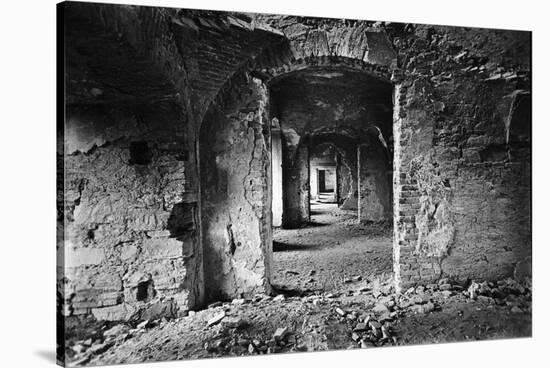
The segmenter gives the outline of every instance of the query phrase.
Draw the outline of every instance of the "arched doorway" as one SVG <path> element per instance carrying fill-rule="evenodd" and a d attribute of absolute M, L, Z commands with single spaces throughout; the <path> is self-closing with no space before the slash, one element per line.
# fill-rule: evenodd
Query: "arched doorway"
<path fill-rule="evenodd" d="M 373 142 L 379 143 L 379 135 L 386 144 L 387 153 L 391 158 L 392 126 L 392 86 L 387 77 L 377 74 L 363 63 L 351 63 L 342 58 L 328 59 L 323 57 L 320 63 L 298 63 L 299 67 L 286 68 L 267 77 L 256 72 L 238 74 L 209 109 L 200 127 L 199 144 L 201 231 L 206 301 L 234 298 L 271 291 L 273 262 L 272 224 L 278 209 L 282 227 L 301 228 L 310 223 L 310 151 L 315 144 L 330 143 L 332 136 L 342 161 L 345 155 L 347 175 L 355 177 L 343 191 L 336 169 L 333 191 L 336 202 L 341 206 L 348 206 L 354 215 L 349 218 L 356 224 L 359 212 L 361 177 L 360 144 L 373 148 Z M 391 236 L 384 245 L 387 251 L 382 268 L 391 268 Z M 391 221 L 391 210 L 377 219 L 366 219 L 374 222 Z M 338 269 L 332 269 L 331 273 L 343 273 L 344 264 Z M 391 178 L 384 192 L 391 193 Z M 370 188 L 376 195 L 378 180 Z M 391 208 L 391 195 L 386 204 Z M 373 127 L 377 135 L 371 138 Z M 276 172 L 279 161 L 281 170 Z"/>

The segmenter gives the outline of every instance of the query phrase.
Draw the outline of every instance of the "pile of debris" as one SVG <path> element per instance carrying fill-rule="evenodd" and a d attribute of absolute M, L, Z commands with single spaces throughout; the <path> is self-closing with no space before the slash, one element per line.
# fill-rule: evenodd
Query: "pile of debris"
<path fill-rule="evenodd" d="M 380 346 L 390 343 L 397 344 L 397 338 L 391 334 L 392 329 L 391 325 L 398 313 L 386 311 L 382 316 L 376 318 L 371 314 L 361 315 L 357 310 L 347 311 L 339 307 L 335 307 L 335 312 L 341 319 L 346 321 L 348 324 L 353 326 L 351 334 L 351 338 L 359 347 L 364 348 Z"/>
<path fill-rule="evenodd" d="M 286 327 L 277 328 L 270 339 L 264 340 L 247 336 L 245 332 L 238 332 L 240 327 L 234 326 L 230 329 L 222 328 L 214 338 L 210 341 L 205 342 L 204 347 L 208 352 L 224 355 L 266 354 L 277 353 L 284 351 L 300 351 L 304 349 L 297 345 L 297 335 L 292 332 Z"/>
<path fill-rule="evenodd" d="M 164 317 L 163 319 L 154 321 L 146 320 L 133 325 L 124 323 L 115 324 L 111 328 L 109 324 L 105 324 L 103 331 L 93 337 L 83 340 L 76 341 L 71 347 L 71 353 L 66 355 L 71 356 L 71 361 L 68 365 L 69 367 L 76 366 L 80 366 L 86 364 L 95 356 L 101 354 L 116 344 L 131 338 L 144 332 L 145 330 L 168 322 Z"/>
<path fill-rule="evenodd" d="M 83 339 L 74 339 L 70 349 L 71 366 L 86 364 L 96 356 L 102 354 L 110 348 L 127 340 L 139 336 L 149 329 L 162 328 L 167 324 L 186 322 L 199 327 L 205 338 L 201 344 L 205 351 L 214 356 L 262 354 L 325 349 L 327 332 L 341 334 L 345 342 L 349 338 L 352 347 L 366 348 L 398 344 L 397 325 L 402 317 L 409 314 L 425 314 L 440 310 L 449 302 L 484 303 L 508 309 L 513 313 L 531 313 L 532 284 L 530 277 L 519 281 L 509 278 L 493 282 L 485 281 L 481 282 L 471 281 L 461 282 L 445 278 L 431 284 L 413 287 L 396 294 L 391 277 L 380 277 L 369 280 L 360 276 L 348 277 L 345 283 L 352 288 L 338 293 L 311 293 L 307 295 L 293 296 L 259 294 L 247 299 L 235 299 L 230 302 L 217 302 L 209 305 L 207 309 L 196 312 L 192 311 L 182 320 L 166 318 L 115 324 L 105 324 Z M 293 306 L 284 308 L 294 311 L 303 309 L 303 322 L 293 319 L 284 319 L 274 324 L 253 322 L 254 316 L 245 314 L 243 308 L 258 308 L 275 314 L 288 303 Z"/>
<path fill-rule="evenodd" d="M 487 303 L 510 307 L 513 313 L 521 313 L 526 312 L 530 313 L 532 310 L 532 282 L 531 278 L 525 278 L 520 282 L 511 278 L 497 281 L 496 283 L 486 281 L 479 283 L 473 281 L 464 293 L 470 298 L 483 301 Z"/>

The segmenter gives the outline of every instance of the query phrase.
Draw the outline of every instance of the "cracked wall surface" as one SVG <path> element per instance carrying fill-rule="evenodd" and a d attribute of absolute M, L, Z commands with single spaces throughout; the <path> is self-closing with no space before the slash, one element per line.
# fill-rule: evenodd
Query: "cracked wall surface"
<path fill-rule="evenodd" d="M 271 218 L 269 178 L 266 174 L 271 172 L 270 159 L 270 121 L 267 116 L 267 91 L 262 82 L 256 79 L 250 78 L 235 88 L 237 101 L 232 101 L 223 107 L 214 109 L 208 113 L 201 129 L 200 149 L 201 169 L 201 197 L 204 255 L 205 287 L 207 299 L 214 300 L 248 296 L 269 290 L 269 259 L 271 251 Z"/>
<path fill-rule="evenodd" d="M 527 134 L 513 144 L 506 141 L 514 96 L 530 90 L 530 73 L 529 60 L 530 34 L 525 32 L 420 26 L 409 29 L 407 36 L 397 41 L 409 55 L 402 59 L 402 76 L 396 78 L 394 125 L 395 146 L 394 181 L 396 218 L 395 231 L 394 269 L 398 283 L 402 286 L 418 283 L 428 283 L 442 276 L 448 276 L 463 280 L 470 278 L 494 279 L 512 274 L 516 265 L 531 254 L 530 193 L 530 142 Z M 530 132 L 530 116 L 524 116 L 522 125 Z"/>
<path fill-rule="evenodd" d="M 308 148 L 316 138 L 339 132 L 353 152 L 375 126 L 393 160 L 394 265 L 397 287 L 431 282 L 441 276 L 492 279 L 524 271 L 531 266 L 531 201 L 530 32 L 255 14 L 248 14 L 148 7 L 73 3 L 65 6 L 65 121 L 60 128 L 58 151 L 58 286 L 66 315 L 90 315 L 100 319 L 144 318 L 155 313 L 171 316 L 204 305 L 205 295 L 210 299 L 269 290 L 271 238 L 270 118 L 280 120 L 285 184 L 292 195 L 285 199 L 286 222 L 297 226 L 309 220 Z M 365 168 L 344 165 L 353 173 Z M 341 205 L 352 206 L 353 196 Z"/>

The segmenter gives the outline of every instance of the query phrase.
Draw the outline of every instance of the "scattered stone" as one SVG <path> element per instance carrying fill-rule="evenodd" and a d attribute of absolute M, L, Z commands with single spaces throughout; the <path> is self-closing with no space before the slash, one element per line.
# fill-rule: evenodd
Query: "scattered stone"
<path fill-rule="evenodd" d="M 374 320 L 369 320 L 369 322 L 368 323 L 371 328 L 371 330 L 379 329 L 381 328 L 381 324 L 378 321 Z"/>
<path fill-rule="evenodd" d="M 444 298 L 448 298 L 453 295 L 452 291 L 446 290 L 445 291 L 441 291 L 443 292 L 441 293 Z"/>
<path fill-rule="evenodd" d="M 273 336 L 273 338 L 275 341 L 279 341 L 283 339 L 288 332 L 288 328 L 286 327 L 282 327 L 284 328 L 277 328 Z"/>
<path fill-rule="evenodd" d="M 127 326 L 123 324 L 118 324 L 111 328 L 111 329 L 104 331 L 103 335 L 106 337 L 113 336 L 117 336 L 125 333 L 129 331 L 130 328 Z M 149 321 L 144 321 L 147 322 Z"/>
<path fill-rule="evenodd" d="M 245 299 L 243 298 L 239 298 L 237 299 L 233 299 L 231 303 L 234 305 L 241 305 L 245 303 Z"/>
<path fill-rule="evenodd" d="M 490 304 L 494 304 L 495 302 L 493 298 L 486 296 L 482 295 L 478 295 L 480 296 L 477 296 L 477 300 L 481 301 L 482 302 Z"/>
<path fill-rule="evenodd" d="M 380 313 L 388 313 L 390 312 L 387 306 L 383 303 L 377 303 L 372 310 L 375 312 Z"/>
<path fill-rule="evenodd" d="M 284 295 L 282 294 L 281 294 L 277 295 L 277 296 L 273 298 L 273 301 L 284 301 L 285 299 Z"/>
<path fill-rule="evenodd" d="M 391 337 L 390 335 L 389 328 L 385 326 L 384 327 L 383 325 L 381 329 L 383 338 L 389 339 Z"/>
<path fill-rule="evenodd" d="M 441 284 L 439 285 L 439 289 L 442 291 L 450 290 L 452 289 L 452 285 L 447 283 L 445 284 Z"/>
<path fill-rule="evenodd" d="M 212 303 L 208 305 L 208 307 L 209 309 L 214 308 L 221 306 L 222 306 L 222 302 L 221 301 L 217 301 L 217 302 Z"/>
<path fill-rule="evenodd" d="M 235 328 L 237 329 L 245 327 L 249 324 L 248 323 L 245 319 L 238 317 L 228 317 L 223 319 L 221 322 L 222 327 L 227 328 Z"/>
<path fill-rule="evenodd" d="M 90 361 L 91 357 L 91 356 L 88 355 L 67 364 L 68 367 L 78 367 L 86 364 Z"/>
<path fill-rule="evenodd" d="M 75 353 L 79 354 L 85 350 L 85 347 L 81 344 L 77 344 L 73 346 L 72 345 L 72 349 Z"/>
<path fill-rule="evenodd" d="M 346 314 L 346 312 L 340 308 L 338 306 L 335 310 L 337 314 L 338 313 L 340 316 L 344 317 Z"/>
<path fill-rule="evenodd" d="M 113 342 L 104 342 L 106 343 L 96 344 L 91 346 L 88 350 L 90 353 L 95 354 L 100 354 L 104 352 L 108 349 L 113 345 Z"/>
<path fill-rule="evenodd" d="M 150 327 L 152 325 L 149 320 L 146 320 L 142 322 L 137 325 L 136 327 L 139 331 L 139 329 L 144 329 Z"/>
<path fill-rule="evenodd" d="M 351 337 L 353 341 L 357 341 L 356 342 L 360 340 L 361 338 L 361 337 L 358 333 L 354 332 L 353 332 Z"/>
<path fill-rule="evenodd" d="M 235 341 L 236 345 L 237 345 L 241 346 L 246 347 L 250 345 L 250 341 L 247 339 L 243 338 L 239 338 Z"/>
<path fill-rule="evenodd" d="M 357 282 L 362 280 L 362 276 L 360 275 L 356 276 L 355 275 L 352 279 L 352 281 Z"/>
<path fill-rule="evenodd" d="M 254 345 L 253 344 L 249 344 L 248 347 L 248 352 L 251 354 L 253 354 L 255 351 L 256 350 Z"/>
<path fill-rule="evenodd" d="M 480 288 L 480 285 L 474 281 L 473 280 L 470 286 L 469 285 L 468 292 L 469 296 L 471 299 L 475 298 L 476 294 Z"/>
<path fill-rule="evenodd" d="M 223 320 L 225 316 L 225 311 L 221 311 L 223 312 L 218 313 L 211 318 L 207 323 L 207 327 L 210 327 L 220 322 L 221 322 L 222 318 Z"/>
<path fill-rule="evenodd" d="M 418 314 L 421 314 L 428 313 L 434 310 L 435 309 L 435 305 L 431 302 L 429 302 L 425 304 L 416 304 L 411 306 L 410 309 L 412 311 Z"/>
<path fill-rule="evenodd" d="M 355 332 L 360 332 L 367 331 L 368 329 L 367 325 L 364 323 L 358 323 L 353 330 Z"/>

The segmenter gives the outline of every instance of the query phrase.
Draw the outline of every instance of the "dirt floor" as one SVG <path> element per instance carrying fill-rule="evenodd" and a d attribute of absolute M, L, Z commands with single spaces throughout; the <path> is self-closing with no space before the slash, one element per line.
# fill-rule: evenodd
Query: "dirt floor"
<path fill-rule="evenodd" d="M 409 289 L 400 294 L 394 292 L 391 279 L 391 230 L 386 226 L 356 224 L 354 214 L 325 205 L 312 205 L 314 224 L 299 230 L 275 230 L 274 273 L 275 295 L 257 295 L 252 298 L 216 303 L 201 311 L 191 312 L 185 317 L 114 324 L 75 322 L 68 328 L 67 360 L 70 366 L 109 364 L 292 352 L 420 344 L 531 336 L 531 284 L 529 278 L 519 282 L 512 279 L 463 285 L 445 278 L 434 284 Z"/>
<path fill-rule="evenodd" d="M 343 211 L 337 208 L 337 204 L 331 204 L 311 202 L 311 224 L 303 228 L 290 230 L 275 229 L 273 235 L 274 244 L 273 267 L 273 285 L 278 288 L 305 291 L 324 291 L 329 292 L 341 290 L 346 282 L 357 276 L 366 277 L 391 273 L 392 257 L 391 224 L 377 225 L 363 225 L 357 223 L 356 211 Z"/>

